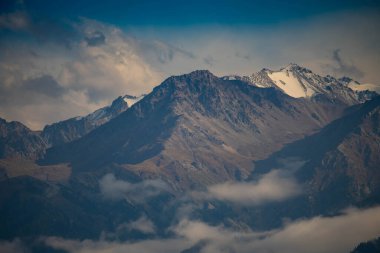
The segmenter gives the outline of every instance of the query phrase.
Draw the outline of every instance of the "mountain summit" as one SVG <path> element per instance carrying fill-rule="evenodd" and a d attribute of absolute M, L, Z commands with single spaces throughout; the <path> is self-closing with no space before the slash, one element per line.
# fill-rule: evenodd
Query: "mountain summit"
<path fill-rule="evenodd" d="M 342 114 L 345 105 L 329 104 L 294 98 L 273 87 L 259 88 L 246 81 L 240 80 L 227 80 L 217 77 L 205 69 L 183 75 L 170 77 L 140 101 L 119 116 L 91 132 L 82 138 L 65 146 L 53 148 L 47 151 L 47 157 L 41 162 L 49 164 L 70 162 L 76 171 L 93 169 L 115 165 L 146 178 L 164 178 L 173 188 L 182 190 L 197 187 L 204 187 L 214 183 L 245 178 L 251 169 L 253 160 L 262 159 L 282 147 L 283 144 L 300 138 L 315 131 Z"/>
<path fill-rule="evenodd" d="M 33 132 L 20 123 L 0 120 L 0 220 L 3 228 L 0 232 L 0 238 L 28 237 L 41 235 L 80 239 L 111 237 L 116 240 L 166 237 L 181 216 L 240 231 L 277 229 L 283 226 L 284 217 L 295 220 L 322 215 L 337 215 L 345 205 L 373 205 L 379 203 L 380 181 L 379 168 L 379 96 L 361 104 L 375 94 L 354 91 L 346 85 L 353 82 L 347 78 L 339 80 L 332 77 L 321 77 L 302 67 L 292 64 L 278 71 L 264 69 L 251 78 L 234 76 L 220 78 L 205 69 L 183 75 L 169 77 L 150 93 L 142 97 L 127 96 L 119 97 L 110 105 L 81 118 L 74 118 L 48 126 L 41 132 Z M 290 96 L 294 90 L 302 97 Z M 128 100 L 136 103 L 129 107 Z M 136 231 L 136 227 L 143 227 L 142 231 Z"/>
<path fill-rule="evenodd" d="M 274 87 L 279 89 L 288 95 L 297 98 L 305 98 L 329 100 L 350 105 L 363 102 L 371 98 L 375 95 L 372 89 L 367 90 L 355 88 L 351 79 L 347 83 L 347 78 L 337 79 L 331 76 L 321 76 L 314 73 L 310 70 L 293 63 L 292 63 L 276 71 L 264 69 L 246 78 L 258 87 Z M 366 88 L 371 88 L 367 84 Z"/>

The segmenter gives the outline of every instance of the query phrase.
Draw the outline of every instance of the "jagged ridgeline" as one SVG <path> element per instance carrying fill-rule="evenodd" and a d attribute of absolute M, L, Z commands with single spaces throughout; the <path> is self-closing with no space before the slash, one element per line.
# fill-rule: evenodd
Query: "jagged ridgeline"
<path fill-rule="evenodd" d="M 360 83 L 346 77 L 339 79 L 329 76 L 321 76 L 293 63 L 277 71 L 265 69 L 250 76 L 233 76 L 217 77 L 205 69 L 168 78 L 147 95 L 118 97 L 110 106 L 102 108 L 86 116 L 73 118 L 46 126 L 42 131 L 32 131 L 20 123 L 0 121 L 0 203 L 1 239 L 11 239 L 17 237 L 25 238 L 38 235 L 80 239 L 97 239 L 107 231 L 113 231 L 113 240 L 134 240 L 158 236 L 167 238 L 171 236 L 170 228 L 180 219 L 178 215 L 191 206 L 191 211 L 186 212 L 186 217 L 239 230 L 267 230 L 281 227 L 284 218 L 294 220 L 321 215 L 336 215 L 346 206 L 372 206 L 379 203 L 380 183 L 379 165 L 380 121 L 380 103 L 377 86 Z M 245 195 L 238 197 L 226 194 L 223 187 L 238 184 L 259 186 L 262 181 L 293 187 L 291 191 L 264 201 L 247 198 L 248 203 L 241 203 Z M 144 221 L 146 231 L 154 224 L 154 235 L 134 229 L 121 230 L 120 225 L 136 220 Z M 195 244 L 200 250 L 207 242 Z"/>

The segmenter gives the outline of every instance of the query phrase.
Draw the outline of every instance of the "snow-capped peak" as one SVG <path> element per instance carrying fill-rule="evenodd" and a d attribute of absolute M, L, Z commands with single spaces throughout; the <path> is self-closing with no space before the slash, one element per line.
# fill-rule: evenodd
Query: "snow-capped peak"
<path fill-rule="evenodd" d="M 278 88 L 288 95 L 297 98 L 312 98 L 318 95 L 323 95 L 328 98 L 333 100 L 337 99 L 349 104 L 353 104 L 363 101 L 364 97 L 370 99 L 373 95 L 368 94 L 365 96 L 359 93 L 365 90 L 380 92 L 380 86 L 369 84 L 364 85 L 347 77 L 337 79 L 331 76 L 321 76 L 314 73 L 310 70 L 294 63 L 291 63 L 286 66 L 277 70 L 264 69 L 250 76 L 249 77 L 250 82 L 254 85 L 261 88 L 270 87 Z"/>
<path fill-rule="evenodd" d="M 309 82 L 313 75 L 311 71 L 298 65 L 294 63 L 287 64 L 287 66 L 275 71 L 268 69 L 264 69 L 250 76 L 250 81 L 259 87 L 275 87 L 281 89 L 282 91 L 290 96 L 297 98 L 304 97 L 310 97 L 319 91 L 320 87 L 317 87 Z"/>
<path fill-rule="evenodd" d="M 291 64 L 286 67 L 278 71 L 268 71 L 267 74 L 268 76 L 276 86 L 282 90 L 287 94 L 291 96 L 296 98 L 303 97 L 310 97 L 318 91 L 309 83 L 304 80 L 296 70 L 298 70 L 298 65 Z"/>

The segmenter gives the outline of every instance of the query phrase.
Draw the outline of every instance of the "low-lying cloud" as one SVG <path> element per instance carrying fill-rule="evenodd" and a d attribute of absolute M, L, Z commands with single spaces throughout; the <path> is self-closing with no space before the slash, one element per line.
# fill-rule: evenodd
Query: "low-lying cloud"
<path fill-rule="evenodd" d="M 127 227 L 128 230 L 136 230 L 145 234 L 154 234 L 156 230 L 155 226 L 152 221 L 145 216 L 141 216 L 138 220 L 128 223 L 126 227 Z"/>
<path fill-rule="evenodd" d="M 303 253 L 347 253 L 360 243 L 380 236 L 380 206 L 363 210 L 357 209 L 346 209 L 341 215 L 333 217 L 323 217 L 319 216 L 308 219 L 295 221 L 287 224 L 282 228 L 263 232 L 247 231 L 238 231 L 222 226 L 212 226 L 200 221 L 182 220 L 171 229 L 175 235 L 166 239 L 152 239 L 135 242 L 117 242 L 85 240 L 81 241 L 75 240 L 67 240 L 55 237 L 43 238 L 45 244 L 55 249 L 67 251 L 71 253 L 82 253 L 89 252 L 100 253 L 133 252 L 144 253 L 163 252 L 167 253 L 176 252 L 183 252 L 187 249 L 198 249 L 194 252 L 211 253 L 223 252 L 260 253 L 292 253 L 296 252 Z M 0 249 L 21 249 L 20 241 L 14 241 L 14 246 L 12 242 L 0 244 Z"/>
<path fill-rule="evenodd" d="M 251 248 L 257 249 L 257 252 L 265 252 L 269 249 L 273 252 L 309 252 L 307 253 L 349 252 L 360 242 L 366 241 L 380 236 L 380 207 L 365 210 L 351 209 L 346 210 L 343 215 L 332 217 L 316 217 L 309 220 L 301 220 L 289 224 L 283 229 L 276 231 L 272 234 L 264 239 L 260 240 L 253 244 Z M 245 251 L 249 253 L 249 245 Z"/>
<path fill-rule="evenodd" d="M 278 170 L 274 170 L 264 175 L 257 182 L 228 182 L 210 186 L 206 195 L 209 198 L 214 198 L 219 200 L 232 202 L 247 205 L 257 205 L 272 202 L 282 201 L 298 195 L 301 193 L 302 187 L 296 182 L 294 178 L 289 175 L 286 175 L 282 172 Z"/>
<path fill-rule="evenodd" d="M 359 243 L 380 236 L 380 207 L 364 210 L 352 209 L 346 210 L 342 215 L 334 217 L 315 217 L 311 219 L 297 221 L 287 224 L 284 228 L 276 230 L 257 233 L 258 232 L 237 232 L 221 227 L 213 227 L 201 222 L 187 221 L 183 221 L 176 229 L 177 234 L 181 235 L 189 240 L 194 242 L 203 239 L 209 242 L 202 250 L 202 252 L 212 253 L 217 252 L 253 252 L 262 253 L 267 252 L 280 253 L 292 253 L 290 252 L 309 253 L 349 252 Z"/>
<path fill-rule="evenodd" d="M 83 240 L 85 241 L 67 240 L 60 238 L 54 237 L 50 237 L 45 240 L 46 244 L 55 249 L 64 250 L 70 253 L 87 253 L 91 252 L 98 253 L 120 253 L 124 252 L 133 253 L 179 253 L 184 246 L 186 248 L 191 246 L 191 242 L 184 239 L 164 239 L 160 240 L 154 239 L 128 243 L 124 243 L 101 241 Z"/>
<path fill-rule="evenodd" d="M 104 241 L 108 241 L 121 240 L 119 239 L 125 237 L 125 235 L 131 232 L 136 232 L 136 231 L 147 236 L 155 235 L 157 229 L 154 223 L 144 214 L 141 217 L 136 220 L 119 224 L 114 231 L 103 231 L 100 236 L 100 240 Z"/>
<path fill-rule="evenodd" d="M 168 192 L 169 188 L 167 184 L 160 180 L 145 180 L 141 182 L 136 183 L 132 183 L 125 181 L 116 179 L 116 177 L 112 174 L 106 174 L 99 182 L 99 184 L 102 195 L 107 199 L 111 200 L 115 200 L 126 199 L 133 202 L 142 203 L 146 201 L 150 198 L 154 197 L 164 192 Z"/>

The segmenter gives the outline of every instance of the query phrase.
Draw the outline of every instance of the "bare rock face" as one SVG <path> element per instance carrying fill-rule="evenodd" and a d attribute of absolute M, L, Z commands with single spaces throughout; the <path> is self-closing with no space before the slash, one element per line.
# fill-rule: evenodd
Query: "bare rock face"
<path fill-rule="evenodd" d="M 39 158 L 43 155 L 46 145 L 45 139 L 41 138 L 39 133 L 31 130 L 22 124 L 16 121 L 8 122 L 0 118 L 0 158 L 10 157 L 31 159 L 34 160 Z"/>
<path fill-rule="evenodd" d="M 297 179 L 306 185 L 308 201 L 316 210 L 337 210 L 351 204 L 373 202 L 380 193 L 380 173 L 379 169 L 380 161 L 379 155 L 380 151 L 380 96 L 363 104 L 352 107 L 347 115 L 331 123 L 315 134 L 306 138 L 287 145 L 281 150 L 264 160 L 256 162 L 253 174 L 255 176 L 280 167 L 284 160 L 294 159 L 305 162 L 296 171 Z"/>
<path fill-rule="evenodd" d="M 352 105 L 364 102 L 373 98 L 378 95 L 369 85 L 362 85 L 358 82 L 347 77 L 343 77 L 339 79 L 329 76 L 321 76 L 308 69 L 292 63 L 287 66 L 277 71 L 266 69 L 264 69 L 246 78 L 254 85 L 261 87 L 273 87 L 282 91 L 290 96 L 298 98 L 301 97 L 307 98 L 318 101 L 327 101 L 335 103 L 342 103 L 348 105 Z M 364 88 L 369 86 L 370 90 Z M 360 90 L 357 86 L 361 86 Z"/>
<path fill-rule="evenodd" d="M 195 71 L 186 75 L 170 77 L 137 104 L 124 113 L 88 134 L 84 137 L 66 146 L 49 149 L 44 163 L 69 162 L 78 170 L 89 170 L 112 164 L 116 164 L 143 177 L 156 177 L 163 178 L 176 189 L 201 188 L 213 183 L 245 178 L 251 169 L 253 160 L 263 159 L 287 143 L 303 137 L 319 129 L 343 113 L 346 106 L 342 104 L 322 103 L 305 99 L 295 99 L 274 88 L 258 88 L 245 81 L 239 80 L 226 80 L 215 76 L 208 71 Z"/>
<path fill-rule="evenodd" d="M 70 142 L 79 138 L 85 135 L 91 131 L 115 117 L 129 108 L 128 104 L 123 97 L 119 97 L 113 101 L 111 105 L 97 110 L 89 115 L 82 117 L 77 117 L 73 118 L 46 126 L 43 130 L 41 134 L 48 144 L 50 146 L 62 145 L 62 144 Z"/>
<path fill-rule="evenodd" d="M 119 97 L 113 101 L 111 105 L 100 109 L 86 116 L 73 118 L 46 126 L 42 131 L 33 131 L 21 123 L 16 121 L 8 122 L 0 118 L 0 157 L 3 158 L 19 157 L 24 159 L 35 160 L 39 159 L 44 155 L 45 151 L 48 147 L 59 145 L 73 141 L 85 135 L 96 128 L 114 118 L 129 108 L 128 104 L 125 97 Z M 132 101 L 140 98 L 126 95 L 128 96 L 128 101 Z"/>
<path fill-rule="evenodd" d="M 118 98 L 108 107 L 100 109 L 85 117 L 71 119 L 48 126 L 41 132 L 33 132 L 20 123 L 0 120 L 0 207 L 0 239 L 56 236 L 78 240 L 108 238 L 119 241 L 153 238 L 167 238 L 180 213 L 189 206 L 196 206 L 189 217 L 209 224 L 256 230 L 283 227 L 284 217 L 295 220 L 318 215 L 334 215 L 347 205 L 366 206 L 380 203 L 379 149 L 380 145 L 380 98 L 375 98 L 362 104 L 366 100 L 371 99 L 372 93 L 359 97 L 343 83 L 353 82 L 346 78 L 340 81 L 330 77 L 319 77 L 306 69 L 292 65 L 281 71 L 280 79 L 267 69 L 254 79 L 234 76 L 218 78 L 208 71 L 203 70 L 169 78 L 143 98 L 128 96 Z M 303 190 L 300 194 L 278 202 L 266 202 L 259 206 L 246 206 L 217 199 L 192 199 L 188 192 L 199 192 L 214 184 L 229 181 L 246 183 L 250 180 L 260 180 L 263 175 L 274 170 L 288 170 Z M 125 226 L 142 218 L 152 222 L 156 230 L 154 235 L 146 235 Z M 306 96 L 294 97 L 286 93 L 285 85 L 303 84 L 295 90 Z M 201 250 L 207 242 L 200 241 L 183 252 Z M 281 79 L 288 74 L 299 81 L 291 83 Z M 137 102 L 131 107 L 129 101 Z"/>

